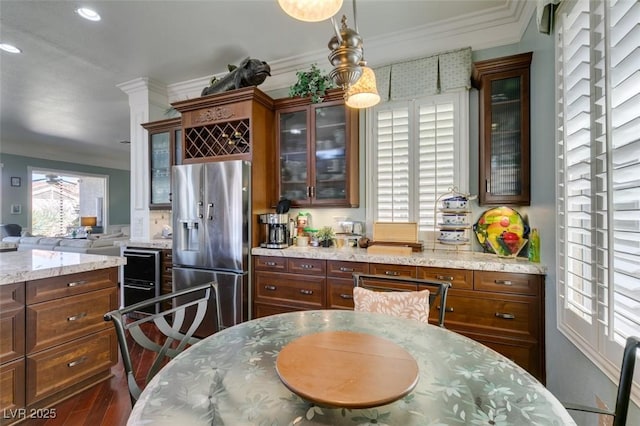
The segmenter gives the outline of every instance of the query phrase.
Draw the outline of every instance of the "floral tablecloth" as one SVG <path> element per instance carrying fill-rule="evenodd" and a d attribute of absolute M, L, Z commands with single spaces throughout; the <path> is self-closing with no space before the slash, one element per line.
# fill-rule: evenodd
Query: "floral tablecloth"
<path fill-rule="evenodd" d="M 524 370 L 495 351 L 454 332 L 424 323 L 377 314 L 349 311 L 323 310 L 286 313 L 249 321 L 224 330 L 194 345 L 171 362 L 150 382 L 132 411 L 127 425 L 225 425 L 230 426 L 253 425 L 397 425 L 576 425 L 568 413 L 548 390 Z M 280 348 L 300 336 L 328 330 L 347 330 L 372 334 L 396 342 L 414 356 L 420 369 L 419 381 L 413 392 L 394 403 L 370 409 L 354 410 L 318 406 L 301 399 L 282 384 L 274 367 Z"/>

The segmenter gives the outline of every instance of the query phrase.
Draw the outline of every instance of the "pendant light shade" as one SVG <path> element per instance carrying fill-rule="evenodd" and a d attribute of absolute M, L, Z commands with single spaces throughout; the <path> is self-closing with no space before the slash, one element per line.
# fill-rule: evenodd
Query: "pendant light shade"
<path fill-rule="evenodd" d="M 342 6 L 343 0 L 278 0 L 279 5 L 287 14 L 296 19 L 308 22 L 319 22 L 330 18 L 336 14 Z"/>
<path fill-rule="evenodd" d="M 366 66 L 361 66 L 362 70 L 362 76 L 358 79 L 356 83 L 348 88 L 345 102 L 347 106 L 354 108 L 366 108 L 374 106 L 380 102 L 380 97 L 377 90 L 375 75 L 373 70 Z"/>

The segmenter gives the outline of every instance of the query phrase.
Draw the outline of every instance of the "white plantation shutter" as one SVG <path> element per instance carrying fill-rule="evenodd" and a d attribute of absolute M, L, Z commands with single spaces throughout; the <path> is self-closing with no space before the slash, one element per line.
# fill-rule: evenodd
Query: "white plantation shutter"
<path fill-rule="evenodd" d="M 558 295 L 559 299 L 558 322 L 560 329 L 599 366 L 616 380 L 624 340 L 630 335 L 640 335 L 640 43 L 640 4 L 635 0 L 595 0 L 591 1 L 567 1 L 562 4 L 557 17 L 558 125 Z M 640 397 L 637 386 L 633 391 Z"/>
<path fill-rule="evenodd" d="M 463 100 L 469 96 L 465 89 L 455 93 L 431 96 L 417 100 L 384 103 L 373 109 L 373 140 L 369 164 L 370 175 L 368 181 L 373 183 L 368 200 L 368 211 L 374 212 L 370 220 L 393 222 L 418 222 L 420 233 L 433 231 L 435 223 L 434 210 L 436 198 L 455 186 L 461 189 L 467 188 L 466 173 L 460 171 L 461 165 L 468 168 L 468 131 L 466 127 L 467 120 L 461 118 L 467 116 L 468 101 Z"/>
<path fill-rule="evenodd" d="M 409 162 L 409 109 L 401 107 L 387 110 L 379 111 L 377 115 L 377 203 L 378 221 L 397 222 L 408 222 L 410 215 L 409 195 L 410 191 Z"/>
<path fill-rule="evenodd" d="M 419 132 L 417 136 L 418 148 L 418 154 L 415 158 L 417 163 L 415 167 L 418 171 L 418 222 L 421 231 L 433 230 L 435 223 L 434 211 L 436 198 L 454 186 L 454 148 L 455 144 L 454 135 L 454 104 L 450 102 L 436 103 L 432 102 L 418 106 L 418 120 Z"/>

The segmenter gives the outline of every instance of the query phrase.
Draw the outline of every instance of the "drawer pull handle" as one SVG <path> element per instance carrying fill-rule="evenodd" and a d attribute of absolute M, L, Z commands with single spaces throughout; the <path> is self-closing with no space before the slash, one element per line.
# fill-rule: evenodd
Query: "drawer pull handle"
<path fill-rule="evenodd" d="M 71 368 L 72 367 L 76 366 L 85 362 L 88 359 L 85 357 L 81 357 L 80 359 L 73 361 L 67 364 L 67 366 Z"/>
<path fill-rule="evenodd" d="M 274 285 L 265 285 L 264 287 L 266 290 L 273 291 L 277 290 L 277 287 Z"/>
<path fill-rule="evenodd" d="M 507 313 L 503 313 L 497 312 L 496 311 L 495 316 L 499 318 L 511 320 L 516 318 L 514 314 Z"/>
<path fill-rule="evenodd" d="M 71 316 L 67 318 L 67 321 L 76 321 L 87 316 L 86 312 L 83 312 L 77 315 Z"/>
<path fill-rule="evenodd" d="M 301 268 L 306 269 L 312 269 L 314 266 L 310 264 L 300 264 Z"/>
<path fill-rule="evenodd" d="M 338 269 L 342 272 L 353 272 L 354 270 L 353 268 L 341 267 Z"/>
<path fill-rule="evenodd" d="M 313 295 L 313 290 L 304 289 L 300 289 L 299 292 L 304 295 Z"/>
<path fill-rule="evenodd" d="M 385 275 L 390 276 L 399 276 L 400 274 L 399 272 L 395 271 L 385 271 Z"/>
<path fill-rule="evenodd" d="M 494 280 L 495 283 L 501 285 L 511 286 L 513 285 L 512 281 L 508 280 Z"/>
<path fill-rule="evenodd" d="M 455 277 L 451 276 L 437 275 L 436 278 L 437 280 L 448 281 L 453 281 Z"/>
<path fill-rule="evenodd" d="M 70 282 L 66 285 L 69 287 L 74 287 L 85 284 L 88 282 L 85 280 L 81 280 L 79 281 Z"/>
<path fill-rule="evenodd" d="M 343 293 L 339 295 L 341 299 L 349 300 L 353 299 L 353 295 L 351 294 L 347 294 Z"/>
<path fill-rule="evenodd" d="M 276 266 L 277 264 L 277 263 L 272 261 L 268 261 L 264 263 L 268 266 Z"/>
<path fill-rule="evenodd" d="M 445 312 L 454 312 L 454 308 L 452 307 L 445 307 Z M 441 308 L 441 307 L 439 304 L 437 307 L 437 310 L 440 310 Z"/>

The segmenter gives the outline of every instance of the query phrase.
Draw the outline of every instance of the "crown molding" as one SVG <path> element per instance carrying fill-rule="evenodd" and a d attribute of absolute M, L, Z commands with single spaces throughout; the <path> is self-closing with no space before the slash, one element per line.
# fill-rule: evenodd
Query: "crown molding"
<path fill-rule="evenodd" d="M 535 11 L 535 2 L 511 0 L 500 6 L 480 12 L 413 28 L 381 37 L 368 38 L 364 35 L 366 58 L 370 65 L 381 66 L 413 59 L 449 50 L 470 47 L 474 50 L 496 47 L 516 43 L 520 41 Z M 288 87 L 296 81 L 296 71 L 308 69 L 314 62 L 321 69 L 327 72 L 331 69 L 328 59 L 329 50 L 325 47 L 298 55 L 268 62 L 271 68 L 271 76 L 259 87 L 264 93 Z M 208 76 L 167 85 L 168 97 L 171 102 L 199 97 L 204 87 L 208 86 L 212 77 Z M 215 74 L 220 78 L 227 73 Z"/>

